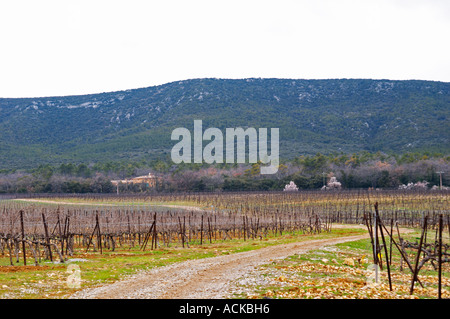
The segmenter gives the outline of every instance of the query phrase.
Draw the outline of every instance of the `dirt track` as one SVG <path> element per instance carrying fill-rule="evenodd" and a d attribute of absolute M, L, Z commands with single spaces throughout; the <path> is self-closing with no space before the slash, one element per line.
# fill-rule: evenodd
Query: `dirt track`
<path fill-rule="evenodd" d="M 70 298 L 128 299 L 178 299 L 182 298 L 209 299 L 226 298 L 231 297 L 230 289 L 234 287 L 232 282 L 245 275 L 251 273 L 256 266 L 269 263 L 273 260 L 284 258 L 296 254 L 304 253 L 311 250 L 334 244 L 367 238 L 369 235 L 359 235 L 337 238 L 313 240 L 273 246 L 251 251 L 216 257 L 185 261 L 139 273 L 125 280 L 99 287 L 86 289 L 75 294 Z"/>

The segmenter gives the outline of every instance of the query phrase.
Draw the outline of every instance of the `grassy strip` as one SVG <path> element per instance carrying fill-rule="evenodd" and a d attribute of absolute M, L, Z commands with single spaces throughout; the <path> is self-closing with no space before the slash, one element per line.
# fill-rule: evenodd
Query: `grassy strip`
<path fill-rule="evenodd" d="M 190 207 L 195 207 L 199 206 L 192 202 L 171 201 L 163 202 L 156 202 L 134 201 L 120 201 L 106 200 L 98 201 L 81 198 L 57 198 L 47 199 L 33 198 L 33 202 L 26 199 L 20 199 L 4 200 L 3 203 L 19 203 L 23 205 L 27 205 L 54 206 L 69 206 L 72 204 L 78 206 L 92 206 L 99 207 L 103 206 L 108 207 L 130 207 L 137 209 L 141 208 L 156 207 L 166 207 L 167 205 L 181 207 L 185 206 Z"/>
<path fill-rule="evenodd" d="M 161 247 L 155 250 L 140 251 L 138 246 L 127 248 L 118 248 L 113 252 L 104 250 L 103 253 L 78 251 L 65 264 L 53 264 L 48 262 L 42 262 L 40 266 L 23 266 L 19 263 L 15 266 L 9 266 L 9 256 L 0 256 L 0 298 L 10 299 L 29 298 L 35 299 L 44 298 L 66 298 L 80 289 L 117 281 L 126 276 L 137 272 L 186 260 L 218 256 L 257 249 L 273 245 L 317 239 L 356 235 L 365 233 L 364 229 L 333 229 L 331 233 L 323 233 L 314 235 L 306 234 L 287 234 L 260 239 L 250 240 L 237 239 L 207 243 L 201 246 L 197 244 L 191 244 L 190 248 L 182 248 L 178 245 L 172 244 L 169 248 Z M 67 271 L 70 264 L 80 268 L 81 280 L 81 288 L 70 288 L 67 283 L 71 273 Z"/>

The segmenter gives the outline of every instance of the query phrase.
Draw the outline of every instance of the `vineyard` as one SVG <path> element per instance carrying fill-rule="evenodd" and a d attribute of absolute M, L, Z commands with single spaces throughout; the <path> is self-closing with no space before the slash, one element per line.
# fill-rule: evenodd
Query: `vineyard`
<path fill-rule="evenodd" d="M 365 225 L 373 212 L 373 204 L 377 203 L 380 219 L 387 225 L 421 227 L 426 216 L 427 228 L 433 229 L 437 227 L 439 216 L 443 214 L 443 227 L 450 232 L 449 192 L 377 191 L 357 191 L 315 192 L 306 192 L 191 194 L 175 194 L 151 196 L 145 195 L 115 195 L 42 196 L 33 199 L 21 198 L 0 201 L 0 252 L 9 256 L 11 266 L 21 260 L 25 266 L 31 257 L 36 266 L 44 259 L 63 261 L 77 251 L 90 251 L 102 254 L 104 249 L 113 251 L 118 247 L 138 248 L 144 250 L 177 244 L 186 247 L 234 239 L 253 240 L 290 233 L 295 234 L 313 234 L 330 231 L 334 223 L 357 224 Z"/>

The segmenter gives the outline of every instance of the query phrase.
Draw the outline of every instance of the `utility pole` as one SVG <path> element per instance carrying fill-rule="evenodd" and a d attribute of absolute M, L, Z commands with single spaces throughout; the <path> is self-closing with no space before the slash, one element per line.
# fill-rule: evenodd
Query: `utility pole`
<path fill-rule="evenodd" d="M 322 172 L 323 180 L 323 185 L 324 187 L 326 183 L 325 180 L 326 173 L 324 172 Z"/>
<path fill-rule="evenodd" d="M 442 190 L 442 174 L 444 174 L 444 172 L 442 171 L 437 171 L 439 172 L 435 172 L 440 175 L 440 190 Z"/>

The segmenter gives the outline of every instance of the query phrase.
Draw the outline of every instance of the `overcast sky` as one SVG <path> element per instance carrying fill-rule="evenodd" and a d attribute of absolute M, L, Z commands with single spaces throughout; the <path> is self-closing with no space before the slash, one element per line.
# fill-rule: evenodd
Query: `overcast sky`
<path fill-rule="evenodd" d="M 41 1 L 0 0 L 0 97 L 30 97 L 98 93 L 158 85 L 173 81 L 207 77 L 224 78 L 246 78 L 251 77 L 313 79 L 336 78 L 363 78 L 399 80 L 414 79 L 450 82 L 450 0 L 293 0 L 255 1 L 251 0 L 201 1 L 196 0 L 124 1 L 69 0 Z"/>

